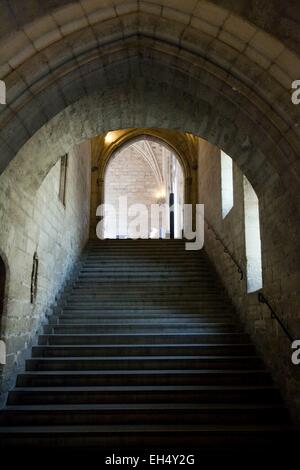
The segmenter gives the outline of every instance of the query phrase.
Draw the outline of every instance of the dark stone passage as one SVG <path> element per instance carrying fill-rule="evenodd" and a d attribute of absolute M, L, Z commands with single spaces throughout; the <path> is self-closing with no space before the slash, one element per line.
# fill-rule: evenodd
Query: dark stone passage
<path fill-rule="evenodd" d="M 281 449 L 287 437 L 291 437 L 289 415 L 280 395 L 250 340 L 237 321 L 234 310 L 204 252 L 185 252 L 183 241 L 171 240 L 132 241 L 127 239 L 90 242 L 82 257 L 80 272 L 75 282 L 65 291 L 63 307 L 51 317 L 26 363 L 26 371 L 18 376 L 16 387 L 9 394 L 7 406 L 0 414 L 0 446 L 40 446 L 99 449 L 166 446 L 184 448 L 195 446 L 199 449 L 246 448 L 266 448 L 280 442 Z"/>

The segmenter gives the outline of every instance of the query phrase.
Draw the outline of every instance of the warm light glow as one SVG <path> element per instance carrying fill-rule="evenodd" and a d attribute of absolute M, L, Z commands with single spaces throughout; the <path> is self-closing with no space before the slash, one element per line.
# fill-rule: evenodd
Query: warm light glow
<path fill-rule="evenodd" d="M 161 200 L 165 199 L 166 195 L 165 189 L 161 189 L 157 191 L 156 196 L 157 200 Z"/>
<path fill-rule="evenodd" d="M 105 142 L 106 144 L 110 144 L 116 140 L 115 133 L 113 132 L 108 132 L 105 137 Z"/>

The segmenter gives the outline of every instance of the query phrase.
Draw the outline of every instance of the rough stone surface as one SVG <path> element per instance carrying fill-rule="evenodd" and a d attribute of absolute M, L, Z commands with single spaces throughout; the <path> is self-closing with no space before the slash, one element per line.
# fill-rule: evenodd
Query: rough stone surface
<path fill-rule="evenodd" d="M 199 202 L 205 204 L 205 215 L 210 228 L 206 224 L 205 248 L 213 262 L 242 320 L 281 388 L 295 418 L 299 421 L 300 417 L 300 377 L 299 368 L 291 363 L 292 350 L 290 342 L 285 336 L 275 320 L 270 319 L 270 312 L 266 306 L 259 303 L 257 293 L 247 294 L 247 279 L 244 216 L 243 174 L 234 163 L 234 206 L 223 220 L 222 216 L 221 195 L 221 170 L 219 149 L 204 141 L 199 142 Z M 299 303 L 300 255 L 297 234 L 299 230 L 299 222 L 293 203 L 286 194 L 282 194 L 279 183 L 259 196 L 263 278 L 263 293 L 295 338 L 299 336 L 300 317 L 299 312 Z M 241 281 L 236 265 L 224 251 L 225 245 L 243 270 L 244 277 Z M 222 243 L 216 240 L 215 234 L 221 239 Z"/>
<path fill-rule="evenodd" d="M 13 376 L 13 371 L 22 366 L 23 351 L 31 345 L 40 326 L 68 276 L 88 237 L 89 225 L 90 175 L 90 144 L 86 142 L 69 153 L 67 176 L 65 208 L 58 198 L 60 167 L 60 161 L 53 167 L 48 169 L 48 173 L 34 194 L 26 193 L 20 185 L 16 185 L 16 180 L 24 175 L 21 162 L 15 169 L 2 175 L 0 179 L 0 211 L 1 225 L 0 240 L 1 252 L 7 265 L 8 276 L 6 302 L 2 324 L 2 335 L 7 345 L 7 359 L 1 391 L 6 391 Z M 33 256 L 36 251 L 39 258 L 37 296 L 33 305 L 30 301 L 31 279 Z M 38 158 L 36 151 L 31 157 Z"/>
<path fill-rule="evenodd" d="M 292 45 L 299 39 L 288 19 L 292 15 L 297 15 L 297 9 L 291 4 L 285 7 L 286 15 L 274 0 L 270 8 L 257 6 L 257 2 L 251 2 L 251 8 L 246 8 L 246 2 L 236 2 L 238 7 L 230 1 L 210 2 L 202 0 L 197 2 L 142 2 L 152 8 L 142 8 L 138 2 L 83 1 L 77 2 L 44 3 L 43 11 L 38 6 L 38 2 L 30 2 L 30 6 L 17 10 L 18 2 L 11 2 L 10 9 L 3 7 L 7 23 L 3 30 L 0 52 L 2 76 L 7 83 L 9 108 L 3 108 L 0 115 L 2 148 L 2 170 L 19 148 L 50 118 L 81 97 L 98 89 L 102 91 L 118 77 L 122 82 L 128 78 L 132 57 L 139 56 L 157 62 L 159 70 L 165 67 L 169 68 L 168 75 L 161 73 L 164 85 L 177 81 L 176 86 L 184 92 L 194 94 L 194 79 L 199 80 L 196 89 L 206 85 L 211 107 L 218 106 L 221 96 L 226 96 L 229 102 L 227 115 L 233 122 L 240 118 L 239 113 L 246 113 L 253 123 L 259 123 L 270 138 L 281 143 L 281 151 L 296 157 L 300 150 L 299 138 L 294 126 L 299 117 L 298 109 L 290 103 L 290 82 L 297 77 L 300 62 Z M 161 77 L 150 64 L 149 70 L 143 72 L 143 76 Z M 183 122 L 179 119 L 172 125 L 179 129 Z M 90 23 L 90 15 L 96 14 L 97 21 Z M 128 69 L 120 65 L 123 61 L 129 65 Z M 19 31 L 14 31 L 14 24 L 19 24 Z M 12 142 L 12 134 L 19 137 Z M 10 23 L 10 34 L 5 27 Z M 292 53 L 293 67 L 290 66 Z"/>

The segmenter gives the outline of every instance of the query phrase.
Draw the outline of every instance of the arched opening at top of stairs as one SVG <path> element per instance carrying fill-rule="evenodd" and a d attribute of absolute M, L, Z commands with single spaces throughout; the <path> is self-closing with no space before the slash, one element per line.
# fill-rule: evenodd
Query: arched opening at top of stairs
<path fill-rule="evenodd" d="M 148 135 L 139 135 L 132 139 L 124 139 L 113 151 L 108 153 L 104 170 L 104 201 L 109 212 L 104 229 L 105 238 L 131 238 L 137 236 L 136 227 L 143 220 L 143 226 L 138 231 L 143 238 L 169 238 L 170 234 L 176 238 L 181 238 L 183 223 L 183 205 L 185 201 L 185 187 L 184 168 L 176 151 L 162 140 Z M 105 136 L 105 141 L 113 141 L 116 133 L 110 132 Z M 125 203 L 129 217 L 121 217 L 121 210 Z"/>

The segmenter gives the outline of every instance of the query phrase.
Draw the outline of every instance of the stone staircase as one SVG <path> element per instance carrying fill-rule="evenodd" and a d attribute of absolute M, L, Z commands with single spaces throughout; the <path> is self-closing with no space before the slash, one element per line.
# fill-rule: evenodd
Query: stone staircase
<path fill-rule="evenodd" d="M 186 252 L 182 240 L 108 240 L 89 242 L 82 259 L 82 266 L 76 282 L 65 292 L 63 309 L 59 313 L 52 316 L 26 364 L 26 371 L 18 376 L 16 386 L 9 394 L 6 408 L 0 414 L 0 447 L 25 446 L 110 449 L 155 447 L 180 449 L 196 447 L 203 450 L 274 446 L 291 435 L 288 412 L 279 393 L 249 339 L 239 325 L 233 309 L 221 285 L 204 252 Z"/>

